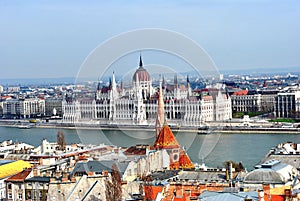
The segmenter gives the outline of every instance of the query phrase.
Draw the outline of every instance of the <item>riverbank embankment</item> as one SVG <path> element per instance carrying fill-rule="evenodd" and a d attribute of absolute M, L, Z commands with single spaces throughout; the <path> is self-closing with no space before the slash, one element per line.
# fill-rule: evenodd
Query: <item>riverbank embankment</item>
<path fill-rule="evenodd" d="M 300 128 L 290 127 L 292 128 L 272 127 L 264 125 L 259 125 L 256 127 L 234 126 L 228 126 L 227 122 L 223 123 L 219 121 L 217 126 L 213 124 L 210 126 L 208 126 L 204 129 L 196 126 L 184 127 L 171 126 L 171 129 L 175 132 L 195 133 L 200 134 L 227 133 L 225 134 L 251 134 L 255 133 L 262 134 L 300 134 Z M 68 129 L 94 130 L 121 130 L 128 131 L 132 130 L 137 131 L 141 130 L 142 131 L 155 131 L 154 125 L 130 125 L 108 124 L 90 124 L 86 123 L 76 124 L 69 124 L 57 122 L 45 123 L 46 122 L 36 123 L 29 123 L 28 121 L 12 120 L 0 120 L 0 126 L 12 127 L 19 128 L 47 128 Z M 24 125 L 29 125 L 26 127 Z"/>

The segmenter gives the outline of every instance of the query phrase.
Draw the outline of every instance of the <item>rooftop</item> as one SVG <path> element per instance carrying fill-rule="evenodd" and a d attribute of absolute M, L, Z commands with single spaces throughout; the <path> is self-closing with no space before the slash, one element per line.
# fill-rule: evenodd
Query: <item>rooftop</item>
<path fill-rule="evenodd" d="M 227 182 L 225 172 L 216 172 L 198 171 L 183 171 L 178 177 L 179 180 L 186 180 L 204 182 L 204 183 L 211 182 L 216 182 L 220 183 Z"/>
<path fill-rule="evenodd" d="M 22 171 L 27 168 L 30 168 L 32 166 L 31 164 L 27 162 L 22 160 L 19 160 L 17 161 L 5 164 L 0 166 L 0 178 L 4 178 L 18 173 Z"/>
<path fill-rule="evenodd" d="M 30 173 L 31 173 L 32 169 L 27 169 L 23 170 L 23 171 L 16 174 L 10 177 L 6 180 L 6 182 L 10 182 L 14 181 L 17 182 L 21 182 L 25 180 Z"/>
<path fill-rule="evenodd" d="M 168 125 L 165 125 L 160 132 L 154 143 L 153 147 L 157 149 L 166 149 L 179 148 L 180 146 L 173 133 Z"/>
<path fill-rule="evenodd" d="M 204 199 L 207 201 L 221 201 L 225 200 L 236 201 L 243 201 L 247 198 L 251 199 L 254 201 L 258 200 L 258 193 L 256 192 L 243 192 L 235 193 L 221 192 L 217 192 L 205 191 L 199 196 L 200 200 Z"/>
<path fill-rule="evenodd" d="M 90 161 L 86 162 L 77 162 L 71 174 L 71 177 L 80 172 L 81 173 L 87 174 L 89 172 L 99 172 L 106 171 L 111 172 L 113 164 L 116 164 L 121 175 L 124 173 L 129 163 L 130 162 L 126 162 L 108 161 Z"/>
<path fill-rule="evenodd" d="M 280 162 L 282 161 L 274 160 L 270 160 L 256 167 L 257 169 L 254 170 L 248 173 L 245 177 L 244 182 L 247 183 L 257 183 L 278 184 L 284 184 L 289 181 L 293 180 L 295 176 L 296 170 L 293 166 L 283 163 Z"/>
<path fill-rule="evenodd" d="M 50 181 L 50 177 L 46 177 L 37 176 L 33 177 L 26 179 L 26 181 L 31 182 L 38 182 L 49 183 Z"/>

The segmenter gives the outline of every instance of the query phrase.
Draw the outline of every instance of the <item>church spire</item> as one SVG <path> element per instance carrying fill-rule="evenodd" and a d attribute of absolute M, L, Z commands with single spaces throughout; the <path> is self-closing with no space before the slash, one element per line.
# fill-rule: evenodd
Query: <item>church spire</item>
<path fill-rule="evenodd" d="M 98 81 L 97 90 L 97 91 L 101 91 L 101 85 L 100 81 Z"/>
<path fill-rule="evenodd" d="M 189 76 L 187 74 L 187 82 L 186 80 L 187 83 L 187 87 L 190 83 Z"/>
<path fill-rule="evenodd" d="M 160 80 L 160 86 L 158 96 L 158 107 L 156 123 L 156 137 L 158 136 L 163 126 L 165 120 L 164 113 L 164 104 L 162 92 L 162 84 Z"/>
<path fill-rule="evenodd" d="M 143 67 L 143 65 L 141 53 L 140 54 L 139 67 Z"/>
<path fill-rule="evenodd" d="M 115 90 L 116 90 L 116 84 L 115 75 L 113 71 L 112 80 L 112 89 Z"/>
<path fill-rule="evenodd" d="M 189 98 L 192 94 L 192 92 L 190 84 L 189 76 L 187 74 L 187 98 Z"/>

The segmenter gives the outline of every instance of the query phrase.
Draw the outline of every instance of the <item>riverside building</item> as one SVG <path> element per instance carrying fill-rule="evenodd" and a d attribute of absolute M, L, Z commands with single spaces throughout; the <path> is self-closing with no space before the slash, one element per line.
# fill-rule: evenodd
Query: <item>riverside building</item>
<path fill-rule="evenodd" d="M 63 123 L 70 124 L 83 123 L 106 124 L 139 125 L 155 125 L 158 104 L 158 91 L 152 85 L 152 80 L 149 73 L 143 66 L 142 58 L 140 56 L 139 66 L 132 78 L 132 88 L 126 89 L 121 85 L 118 87 L 113 73 L 109 86 L 105 87 L 99 84 L 94 99 L 74 99 L 70 101 L 64 100 L 62 104 L 63 114 Z M 170 86 L 166 86 L 162 81 L 160 83 L 163 89 L 165 116 L 169 124 L 179 126 L 200 126 L 201 122 L 210 121 L 223 121 L 232 118 L 231 107 L 231 98 L 219 88 L 215 88 L 211 90 L 197 91 L 193 91 L 190 85 L 189 78 L 187 78 L 186 85 L 180 85 L 177 80 L 177 75 L 174 78 L 174 85 Z"/>
<path fill-rule="evenodd" d="M 44 99 L 36 98 L 28 98 L 24 99 L 9 99 L 3 102 L 3 117 L 6 118 L 27 118 L 40 116 L 44 116 L 45 112 L 45 101 Z"/>
<path fill-rule="evenodd" d="M 267 113 L 275 111 L 274 110 L 274 101 L 277 94 L 277 90 L 271 91 L 268 90 L 264 91 L 255 91 L 242 90 L 234 92 L 231 96 L 232 104 L 232 108 L 233 112 L 263 112 Z"/>
<path fill-rule="evenodd" d="M 275 101 L 274 106 L 275 110 L 274 113 L 277 118 L 299 118 L 300 116 L 300 87 L 296 85 L 294 86 L 287 87 L 280 91 L 275 98 Z"/>

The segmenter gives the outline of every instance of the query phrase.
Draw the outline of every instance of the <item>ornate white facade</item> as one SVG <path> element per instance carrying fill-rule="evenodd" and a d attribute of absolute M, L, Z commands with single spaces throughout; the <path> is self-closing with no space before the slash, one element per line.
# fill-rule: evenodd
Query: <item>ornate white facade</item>
<path fill-rule="evenodd" d="M 133 76 L 132 82 L 133 87 L 129 89 L 125 89 L 117 86 L 113 73 L 109 87 L 101 87 L 99 83 L 94 100 L 75 100 L 70 102 L 64 101 L 62 105 L 63 109 L 63 123 L 84 123 L 107 124 L 140 125 L 155 125 L 155 121 L 157 116 L 158 98 L 158 90 L 152 87 L 152 81 L 148 72 L 143 67 L 142 61 L 140 57 L 140 64 Z M 162 83 L 163 87 L 164 107 L 165 116 L 169 124 L 179 126 L 200 126 L 203 121 L 222 121 L 232 118 L 231 107 L 231 100 L 229 96 L 221 92 L 221 89 L 206 90 L 205 93 L 201 92 L 193 92 L 187 79 L 186 86 L 177 84 L 177 77 L 175 76 L 174 81 L 174 85 L 170 86 L 166 86 Z"/>

